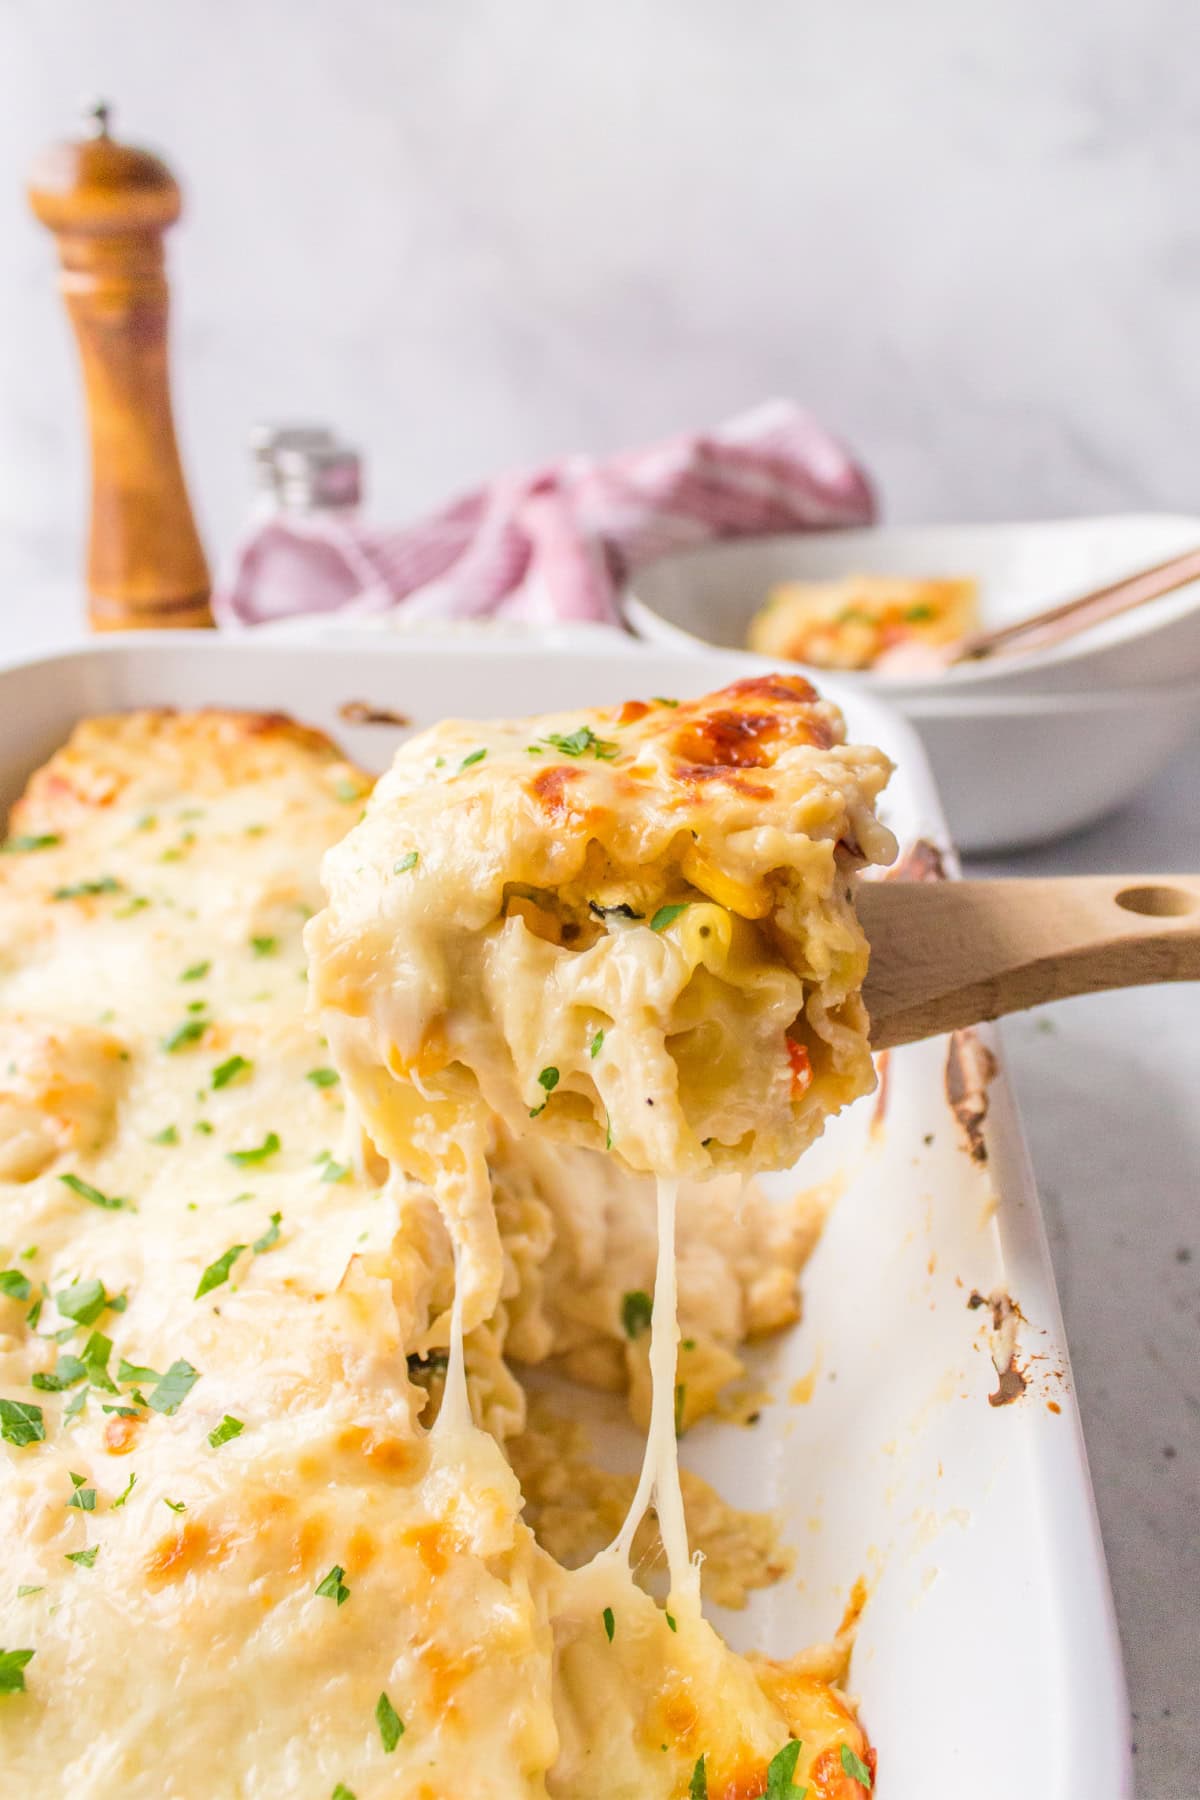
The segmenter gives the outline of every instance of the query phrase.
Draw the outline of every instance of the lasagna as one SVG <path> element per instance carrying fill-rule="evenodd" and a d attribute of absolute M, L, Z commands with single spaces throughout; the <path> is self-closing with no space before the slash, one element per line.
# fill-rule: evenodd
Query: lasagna
<path fill-rule="evenodd" d="M 802 662 L 819 668 L 851 670 L 869 669 L 903 653 L 935 650 L 956 643 L 978 627 L 976 582 L 961 578 L 913 578 L 853 575 L 829 582 L 790 581 L 776 585 L 750 625 L 748 647 L 765 656 Z"/>
<path fill-rule="evenodd" d="M 673 1397 L 675 1267 L 653 1225 L 676 1180 L 683 1240 L 677 1299 L 697 1356 L 696 1406 L 716 1406 L 748 1335 L 787 1323 L 813 1227 L 746 1184 L 751 1169 L 789 1161 L 830 1112 L 871 1082 L 858 989 L 865 952 L 846 893 L 855 864 L 890 847 L 870 808 L 886 772 L 882 758 L 845 746 L 836 714 L 790 685 L 708 703 L 539 722 L 518 766 L 515 728 L 446 727 L 403 754 L 378 797 L 327 741 L 278 717 L 142 714 L 86 722 L 27 789 L 0 854 L 0 1525 L 7 1548 L 0 1597 L 0 1763 L 14 1790 L 112 1796 L 405 1796 L 747 1796 L 807 1787 L 815 1800 L 862 1800 L 874 1758 L 842 1692 L 847 1643 L 781 1663 L 735 1656 L 709 1627 L 676 1553 L 677 1602 L 634 1581 L 621 1542 L 573 1568 L 543 1465 L 560 1457 L 527 1409 L 519 1369 L 549 1360 L 569 1379 L 626 1390 L 639 1418 Z M 572 821 L 578 781 L 599 833 L 590 854 Z M 630 795 L 644 795 L 645 838 L 629 835 Z M 546 956 L 574 943 L 591 976 Z M 688 1492 L 700 1530 L 719 1499 Z M 648 1083 L 662 1122 L 639 1117 Z M 713 1065 L 698 1054 L 708 1009 Z M 517 1468 L 540 1497 L 526 1513 Z M 408 879 L 416 904 L 387 898 Z"/>

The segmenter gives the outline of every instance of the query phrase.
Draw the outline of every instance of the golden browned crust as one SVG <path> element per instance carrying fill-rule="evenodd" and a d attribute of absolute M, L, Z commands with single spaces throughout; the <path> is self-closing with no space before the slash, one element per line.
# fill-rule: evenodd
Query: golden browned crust
<path fill-rule="evenodd" d="M 97 809 L 135 805 L 144 794 L 147 803 L 163 792 L 208 795 L 278 776 L 293 768 L 323 763 L 331 790 L 348 781 L 365 796 L 371 782 L 346 761 L 326 735 L 278 713 L 255 713 L 212 708 L 183 713 L 168 709 L 144 709 L 86 719 L 76 726 L 67 743 L 33 776 L 11 814 L 10 829 L 13 835 L 42 833 L 66 828 Z"/>

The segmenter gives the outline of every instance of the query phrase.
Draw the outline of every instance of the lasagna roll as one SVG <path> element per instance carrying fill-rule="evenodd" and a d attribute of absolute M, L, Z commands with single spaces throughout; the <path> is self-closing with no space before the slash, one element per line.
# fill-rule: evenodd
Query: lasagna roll
<path fill-rule="evenodd" d="M 873 813 L 890 766 L 880 751 L 846 744 L 842 716 L 797 675 L 750 678 L 693 702 L 633 701 L 618 708 L 499 723 L 446 722 L 407 743 L 376 788 L 361 822 L 325 859 L 326 908 L 308 927 L 313 1000 L 381 1150 L 417 1178 L 433 1179 L 450 1131 L 466 1166 L 495 1114 L 517 1135 L 535 1134 L 611 1152 L 633 1171 L 687 1174 L 790 1166 L 835 1111 L 874 1085 L 861 988 L 869 950 L 854 913 L 851 878 L 864 861 L 889 862 L 895 842 Z"/>

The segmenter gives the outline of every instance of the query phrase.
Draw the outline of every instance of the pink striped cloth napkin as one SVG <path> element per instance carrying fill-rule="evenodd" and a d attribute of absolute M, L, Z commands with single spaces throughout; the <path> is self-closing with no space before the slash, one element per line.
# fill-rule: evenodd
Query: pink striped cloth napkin
<path fill-rule="evenodd" d="M 867 524 L 875 513 L 869 480 L 842 447 L 810 416 L 789 402 L 773 400 L 705 434 L 686 435 L 598 460 L 575 455 L 537 470 L 504 475 L 410 526 L 384 530 L 335 513 L 273 516 L 248 537 L 237 554 L 231 578 L 214 599 L 219 624 L 237 629 L 305 614 L 368 615 L 401 608 L 405 619 L 435 622 L 497 616 L 534 623 L 579 620 L 621 625 L 618 594 L 629 573 L 663 555 L 714 539 Z"/>

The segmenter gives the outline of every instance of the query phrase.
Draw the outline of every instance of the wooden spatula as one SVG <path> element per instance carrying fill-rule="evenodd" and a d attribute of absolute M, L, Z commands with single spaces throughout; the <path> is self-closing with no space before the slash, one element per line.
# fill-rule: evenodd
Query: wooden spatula
<path fill-rule="evenodd" d="M 876 1050 L 904 1044 L 1048 1002 L 1089 992 L 1169 981 L 1200 980 L 1200 876 L 1103 876 L 982 881 L 860 881 L 856 893 L 857 910 L 872 949 L 864 996 L 871 1018 L 871 1042 Z"/>

